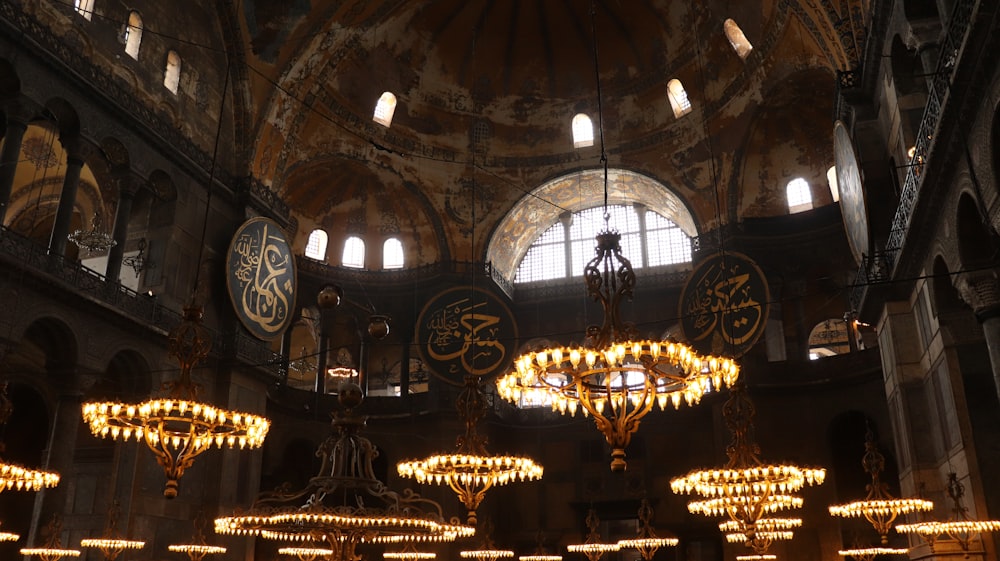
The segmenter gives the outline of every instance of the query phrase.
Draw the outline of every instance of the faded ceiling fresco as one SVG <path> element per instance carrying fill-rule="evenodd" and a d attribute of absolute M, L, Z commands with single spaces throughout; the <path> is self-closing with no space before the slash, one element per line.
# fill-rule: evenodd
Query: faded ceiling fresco
<path fill-rule="evenodd" d="M 361 232 L 377 240 L 392 235 L 403 239 L 408 264 L 419 265 L 446 259 L 486 259 L 492 234 L 507 239 L 513 234 L 501 222 L 511 210 L 537 218 L 532 230 L 540 232 L 561 212 L 562 202 L 528 194 L 556 179 L 580 171 L 601 169 L 600 130 L 594 147 L 574 149 L 570 131 L 572 116 L 583 111 L 598 123 L 598 100 L 590 6 L 596 5 L 596 30 L 604 137 L 609 166 L 645 177 L 671 191 L 662 198 L 690 214 L 690 230 L 703 231 L 723 222 L 787 213 L 783 188 L 791 177 L 806 177 L 818 205 L 830 202 L 825 172 L 832 164 L 832 97 L 837 71 L 853 69 L 863 47 L 868 1 L 775 0 L 755 3 L 644 1 L 491 2 L 486 0 L 376 1 L 246 1 L 239 27 L 247 62 L 253 144 L 249 171 L 289 202 L 300 224 L 295 243 L 301 247 L 312 227 L 329 229 L 333 248 L 343 236 Z M 675 77 L 683 83 L 694 111 L 676 119 L 667 100 L 666 83 Z M 390 129 L 371 121 L 375 103 L 384 90 L 394 93 L 398 102 Z M 745 60 L 735 53 L 722 29 L 728 17 L 739 25 L 754 48 Z M 575 198 L 574 208 L 601 204 L 600 189 Z M 518 259 L 526 247 L 520 238 L 505 250 L 504 261 Z M 559 198 L 559 189 L 544 192 Z"/>

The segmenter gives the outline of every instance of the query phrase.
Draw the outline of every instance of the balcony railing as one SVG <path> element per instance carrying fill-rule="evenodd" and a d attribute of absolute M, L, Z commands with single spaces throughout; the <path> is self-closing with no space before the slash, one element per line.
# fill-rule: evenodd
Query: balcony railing
<path fill-rule="evenodd" d="M 135 291 L 116 282 L 111 282 L 104 276 L 84 266 L 76 261 L 48 253 L 46 248 L 4 227 L 0 227 L 0 260 L 9 262 L 3 268 L 8 275 L 22 270 L 34 272 L 47 283 L 115 311 L 125 318 L 165 336 L 181 322 L 181 315 L 159 303 L 156 298 Z M 240 331 L 233 333 L 219 333 L 209 330 L 215 343 L 213 356 L 229 354 L 245 365 L 260 369 L 277 378 L 281 374 L 282 356 L 274 353 L 263 343 Z"/>

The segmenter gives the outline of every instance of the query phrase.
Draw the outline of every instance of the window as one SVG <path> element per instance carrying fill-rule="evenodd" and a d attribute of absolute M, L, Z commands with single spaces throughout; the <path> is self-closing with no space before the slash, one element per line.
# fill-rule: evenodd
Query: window
<path fill-rule="evenodd" d="M 401 241 L 395 238 L 388 238 L 383 245 L 383 269 L 398 269 L 403 267 L 404 261 L 403 247 Z"/>
<path fill-rule="evenodd" d="M 172 50 L 168 52 L 164 76 L 164 86 L 173 93 L 177 95 L 180 76 L 181 66 L 181 59 L 176 51 Z"/>
<path fill-rule="evenodd" d="M 580 148 L 593 146 L 594 140 L 594 133 L 591 119 L 585 114 L 576 114 L 572 121 L 572 129 L 574 144 L 574 148 Z"/>
<path fill-rule="evenodd" d="M 123 38 L 125 45 L 125 52 L 134 59 L 138 60 L 139 50 L 143 27 L 142 19 L 138 12 L 132 11 L 129 15 L 128 21 L 123 30 Z"/>
<path fill-rule="evenodd" d="M 74 10 L 85 19 L 89 21 L 92 19 L 94 0 L 74 0 Z"/>
<path fill-rule="evenodd" d="M 374 121 L 386 127 L 390 127 L 397 101 L 395 95 L 387 91 L 382 94 L 376 106 L 373 117 Z"/>
<path fill-rule="evenodd" d="M 328 241 L 328 237 L 325 231 L 320 229 L 315 229 L 310 234 L 307 240 L 304 252 L 305 256 L 309 258 L 321 261 L 326 261 L 326 252 Z"/>
<path fill-rule="evenodd" d="M 827 172 L 827 177 L 833 201 L 838 203 L 839 199 L 839 189 L 837 175 L 836 170 L 836 166 L 831 166 Z"/>
<path fill-rule="evenodd" d="M 542 233 L 529 248 L 518 267 L 515 277 L 517 283 L 577 277 L 582 276 L 585 265 L 595 256 L 594 242 L 597 232 L 604 228 L 604 207 L 596 207 L 576 213 L 571 220 L 561 220 Z M 610 224 L 620 232 L 622 253 L 632 264 L 634 269 L 683 263 L 689 263 L 691 259 L 690 238 L 672 221 L 641 206 L 614 205 L 607 208 L 611 216 Z"/>
<path fill-rule="evenodd" d="M 740 28 L 733 19 L 726 19 L 724 23 L 724 31 L 727 38 L 733 49 L 741 59 L 746 59 L 749 55 L 753 48 Z"/>
<path fill-rule="evenodd" d="M 668 98 L 676 118 L 680 118 L 690 112 L 692 108 L 685 89 L 678 79 L 673 79 L 668 82 L 667 87 Z"/>
<path fill-rule="evenodd" d="M 808 183 L 802 178 L 796 178 L 789 182 L 786 188 L 786 194 L 789 211 L 789 213 L 796 213 L 812 209 L 813 205 L 811 191 Z"/>
<path fill-rule="evenodd" d="M 346 240 L 342 260 L 342 265 L 346 267 L 357 268 L 364 268 L 365 248 L 364 241 L 358 237 L 352 236 Z"/>

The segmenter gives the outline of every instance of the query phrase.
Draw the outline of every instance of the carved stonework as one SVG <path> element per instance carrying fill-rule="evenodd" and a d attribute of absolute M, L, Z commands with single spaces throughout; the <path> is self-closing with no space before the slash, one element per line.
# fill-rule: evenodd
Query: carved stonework
<path fill-rule="evenodd" d="M 955 284 L 963 301 L 967 303 L 978 316 L 991 313 L 996 310 L 1000 309 L 1000 281 L 997 270 L 986 270 L 968 273 L 964 273 L 958 276 Z"/>

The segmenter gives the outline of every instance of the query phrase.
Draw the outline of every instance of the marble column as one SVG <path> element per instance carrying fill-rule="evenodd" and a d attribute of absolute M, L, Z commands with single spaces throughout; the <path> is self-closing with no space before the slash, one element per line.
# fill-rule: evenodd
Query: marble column
<path fill-rule="evenodd" d="M 129 175 L 123 175 L 118 179 L 119 197 L 112 235 L 115 243 L 109 250 L 108 260 L 105 275 L 109 282 L 117 283 L 121 269 L 128 232 L 128 227 L 134 198 L 137 191 L 137 181 Z"/>
<path fill-rule="evenodd" d="M 8 109 L 6 128 L 2 150 L 0 150 L 0 226 L 5 221 L 14 179 L 24 136 L 30 119 L 26 111 L 12 110 Z"/>
<path fill-rule="evenodd" d="M 81 423 L 82 396 L 78 393 L 65 393 L 60 395 L 51 423 L 51 429 L 43 468 L 60 474 L 60 484 L 53 488 L 41 490 L 37 495 L 27 543 L 39 543 L 39 533 L 51 519 L 54 514 L 64 515 L 67 502 L 67 491 L 73 487 L 73 466 L 79 428 Z M 60 373 L 61 378 L 67 374 Z"/>
<path fill-rule="evenodd" d="M 74 140 L 69 142 L 62 142 L 67 154 L 67 165 L 55 219 L 49 240 L 49 251 L 51 255 L 65 256 L 69 232 L 82 168 L 84 164 L 84 157 Z"/>

